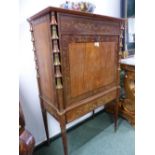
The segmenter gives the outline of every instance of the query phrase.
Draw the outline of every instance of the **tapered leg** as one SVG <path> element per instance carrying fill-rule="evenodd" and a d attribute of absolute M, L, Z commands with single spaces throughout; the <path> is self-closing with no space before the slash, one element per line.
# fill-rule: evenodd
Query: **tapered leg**
<path fill-rule="evenodd" d="M 61 132 L 62 136 L 62 140 L 64 151 L 64 155 L 68 155 L 68 150 L 67 141 L 67 137 L 66 126 L 64 122 L 60 122 Z"/>
<path fill-rule="evenodd" d="M 47 117 L 47 113 L 45 109 L 42 109 L 43 120 L 46 134 L 47 139 L 47 143 L 49 146 L 50 142 L 49 135 L 48 126 Z"/>
<path fill-rule="evenodd" d="M 116 133 L 118 125 L 117 119 L 118 121 L 118 105 L 119 101 L 117 100 L 115 101 L 114 110 L 114 129 Z"/>

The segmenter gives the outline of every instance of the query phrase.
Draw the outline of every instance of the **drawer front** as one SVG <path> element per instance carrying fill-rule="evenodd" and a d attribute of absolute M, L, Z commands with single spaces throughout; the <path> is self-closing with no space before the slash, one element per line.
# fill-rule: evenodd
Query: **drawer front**
<path fill-rule="evenodd" d="M 110 92 L 104 95 L 90 101 L 87 101 L 84 105 L 84 103 L 75 108 L 71 110 L 66 113 L 66 117 L 67 123 L 68 123 L 88 113 L 89 112 L 90 112 L 98 107 L 99 107 L 106 104 L 107 103 L 113 100 L 117 97 L 117 89 L 115 90 Z"/>
<path fill-rule="evenodd" d="M 87 17 L 75 15 L 66 14 L 58 13 L 58 23 L 59 21 L 60 30 L 61 34 L 76 34 L 81 35 L 79 34 L 86 35 L 84 34 L 91 35 L 119 35 L 120 33 L 120 27 L 119 22 L 105 21 L 104 20 L 106 19 L 96 19 L 95 21 L 93 17 Z"/>

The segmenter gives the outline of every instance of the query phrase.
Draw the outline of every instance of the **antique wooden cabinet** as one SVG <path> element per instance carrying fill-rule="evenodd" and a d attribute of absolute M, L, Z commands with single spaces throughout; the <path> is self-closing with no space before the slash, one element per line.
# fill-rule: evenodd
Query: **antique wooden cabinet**
<path fill-rule="evenodd" d="M 102 105 L 105 105 L 111 101 L 115 101 L 115 129 L 117 125 L 118 106 L 117 103 L 119 96 L 119 72 L 120 68 L 119 59 L 121 53 L 124 24 L 124 20 L 105 16 L 62 9 L 53 7 L 49 7 L 28 19 L 30 26 L 31 36 L 32 34 L 33 49 L 35 56 L 37 75 L 38 83 L 40 94 L 40 98 L 47 137 L 49 140 L 47 125 L 46 110 L 60 122 L 62 133 L 62 137 L 64 149 L 64 155 L 68 154 L 67 148 L 66 127 L 65 129 L 66 124 L 76 119 Z"/>
<path fill-rule="evenodd" d="M 127 119 L 130 123 L 131 125 L 135 126 L 135 66 L 134 57 L 129 57 L 131 58 L 122 59 L 121 62 L 121 69 L 125 72 L 124 83 L 125 94 L 125 98 L 120 101 L 119 108 L 119 114 L 123 117 Z"/>

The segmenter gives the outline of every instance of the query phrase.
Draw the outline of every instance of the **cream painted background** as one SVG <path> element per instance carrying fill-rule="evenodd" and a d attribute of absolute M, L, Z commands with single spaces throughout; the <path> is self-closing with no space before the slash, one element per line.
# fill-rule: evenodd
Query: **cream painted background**
<path fill-rule="evenodd" d="M 26 127 L 34 136 L 36 141 L 36 145 L 42 142 L 46 139 L 41 112 L 38 95 L 38 90 L 36 78 L 36 73 L 35 68 L 34 57 L 33 53 L 32 48 L 31 38 L 29 30 L 29 25 L 26 19 L 34 14 L 39 11 L 47 7 L 48 6 L 55 6 L 57 7 L 62 3 L 66 1 L 62 0 L 20 0 L 20 34 L 20 79 L 19 84 L 20 88 L 19 92 L 20 96 L 20 100 L 22 104 L 23 111 L 25 116 L 26 123 Z M 88 0 L 91 2 L 95 4 L 96 8 L 94 13 L 112 16 L 115 17 L 120 17 L 120 0 Z M 50 133 L 50 137 L 52 137 L 60 133 L 60 128 L 58 123 L 53 117 L 48 114 L 49 129 Z M 67 129 L 68 128 L 87 118 L 92 115 L 90 113 L 67 125 Z M 101 108 L 97 109 L 96 112 L 103 108 L 102 106 Z M 73 0 L 76 1 L 80 1 L 78 0 Z"/>

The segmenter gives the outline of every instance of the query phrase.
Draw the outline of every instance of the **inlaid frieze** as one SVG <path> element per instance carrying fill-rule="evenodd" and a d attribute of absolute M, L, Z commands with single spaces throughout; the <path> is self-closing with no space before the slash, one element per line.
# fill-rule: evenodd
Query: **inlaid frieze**
<path fill-rule="evenodd" d="M 70 16 L 62 14 L 59 14 L 60 27 L 62 34 L 85 34 L 90 35 L 88 34 L 105 35 L 119 35 L 120 30 L 119 23 L 114 23 L 109 21 L 109 22 L 106 21 L 96 20 L 89 18 L 84 18 L 82 19 L 78 16 Z"/>

